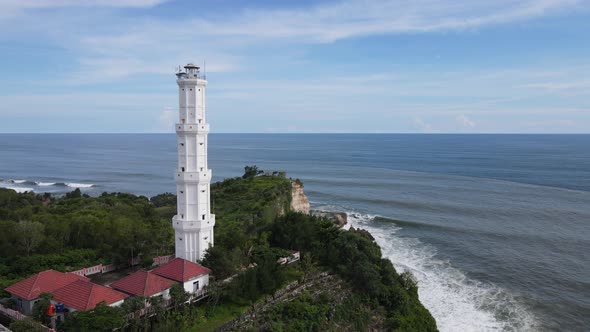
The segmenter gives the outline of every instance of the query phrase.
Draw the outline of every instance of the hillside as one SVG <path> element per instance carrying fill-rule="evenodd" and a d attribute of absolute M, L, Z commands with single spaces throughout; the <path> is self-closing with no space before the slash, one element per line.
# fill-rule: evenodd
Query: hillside
<path fill-rule="evenodd" d="M 173 329 L 180 331 L 211 330 L 223 326 L 225 330 L 258 329 L 273 331 L 375 330 L 436 331 L 435 321 L 419 301 L 416 286 L 411 275 L 397 273 L 389 260 L 383 259 L 379 246 L 362 232 L 341 230 L 328 220 L 290 211 L 292 186 L 290 180 L 281 176 L 260 176 L 246 172 L 245 177 L 228 179 L 211 185 L 213 211 L 216 215 L 215 245 L 207 254 L 202 264 L 212 269 L 218 281 L 237 274 L 230 282 L 211 284 L 209 300 L 196 307 L 180 307 L 157 316 L 148 322 L 134 322 L 161 331 Z M 119 193 L 90 197 L 75 192 L 60 198 L 29 193 L 19 194 L 9 190 L 0 190 L 0 225 L 4 231 L 0 235 L 0 272 L 2 288 L 33 273 L 50 268 L 63 271 L 71 270 L 98 262 L 124 262 L 133 256 L 141 255 L 143 262 L 149 262 L 153 256 L 172 253 L 173 234 L 170 219 L 175 212 L 176 198 L 173 194 L 162 194 L 151 198 Z M 246 325 L 223 325 L 264 301 L 275 296 L 286 285 L 296 285 L 301 291 L 274 302 Z M 329 291 L 335 287 L 305 286 L 322 270 L 327 278 L 338 285 L 339 292 Z M 278 257 L 289 255 L 293 251 L 301 251 L 302 259 L 298 266 L 282 267 L 276 263 Z"/>

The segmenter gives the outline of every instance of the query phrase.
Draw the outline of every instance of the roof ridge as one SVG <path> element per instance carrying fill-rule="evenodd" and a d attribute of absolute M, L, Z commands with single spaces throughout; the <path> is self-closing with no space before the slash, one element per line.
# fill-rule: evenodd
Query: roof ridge
<path fill-rule="evenodd" d="M 148 286 L 147 287 L 149 280 L 149 272 L 143 270 L 145 273 L 145 280 L 143 289 L 142 296 L 145 296 L 146 292 L 147 292 Z"/>
<path fill-rule="evenodd" d="M 29 290 L 28 289 L 27 297 L 31 297 L 34 290 L 38 287 L 37 284 L 37 283 L 39 279 L 40 275 L 43 271 L 38 273 L 31 277 L 35 278 L 33 280 L 33 282 Z"/>
<path fill-rule="evenodd" d="M 89 282 L 91 288 L 90 293 L 88 297 L 87 302 L 84 308 L 85 312 L 89 308 L 91 299 L 93 298 L 93 294 L 95 289 L 95 284 L 91 282 Z"/>

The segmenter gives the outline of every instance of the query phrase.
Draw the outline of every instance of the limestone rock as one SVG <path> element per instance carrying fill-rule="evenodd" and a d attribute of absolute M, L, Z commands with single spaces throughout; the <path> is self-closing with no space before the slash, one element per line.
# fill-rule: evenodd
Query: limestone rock
<path fill-rule="evenodd" d="M 326 218 L 330 220 L 339 227 L 343 227 L 347 222 L 347 214 L 343 212 L 335 212 L 316 210 L 314 210 L 310 213 L 315 216 L 322 217 Z"/>
<path fill-rule="evenodd" d="M 297 212 L 308 214 L 310 213 L 310 203 L 303 190 L 303 185 L 298 181 L 291 181 L 292 189 L 291 194 L 292 198 L 291 203 L 291 210 Z"/>

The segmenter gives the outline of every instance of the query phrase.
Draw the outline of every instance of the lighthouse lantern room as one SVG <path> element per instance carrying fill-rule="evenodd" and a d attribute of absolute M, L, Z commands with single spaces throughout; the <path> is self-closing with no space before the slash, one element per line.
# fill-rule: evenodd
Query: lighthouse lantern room
<path fill-rule="evenodd" d="M 182 68 L 178 68 L 176 75 L 179 89 L 179 122 L 176 126 L 178 149 L 178 168 L 176 174 L 177 200 L 177 214 L 173 218 L 173 227 L 175 231 L 175 252 L 177 257 L 194 262 L 202 259 L 207 249 L 214 245 L 214 234 L 215 216 L 210 211 L 210 182 L 213 174 L 208 167 L 207 152 L 209 125 L 206 120 L 205 111 L 205 94 L 207 82 L 199 67 L 190 63 Z"/>

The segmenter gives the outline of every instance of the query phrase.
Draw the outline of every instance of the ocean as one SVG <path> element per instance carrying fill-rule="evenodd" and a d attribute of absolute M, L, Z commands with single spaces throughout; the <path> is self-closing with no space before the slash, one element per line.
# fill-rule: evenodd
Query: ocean
<path fill-rule="evenodd" d="M 302 179 L 313 208 L 348 212 L 350 225 L 369 230 L 399 271 L 410 270 L 418 279 L 420 299 L 433 314 L 441 331 L 590 331 L 590 175 L 590 135 L 484 135 L 356 134 L 211 134 L 209 138 L 209 162 L 215 181 L 241 175 L 245 165 L 255 165 L 265 170 L 285 170 L 290 177 Z M 176 140 L 173 134 L 0 134 L 0 186 L 22 191 L 62 193 L 78 188 L 91 195 L 113 190 L 150 196 L 175 190 Z"/>

